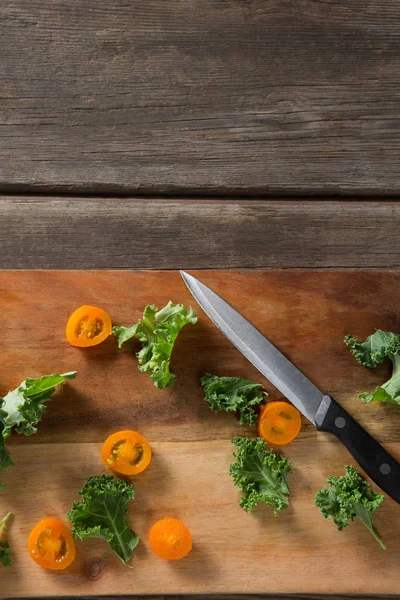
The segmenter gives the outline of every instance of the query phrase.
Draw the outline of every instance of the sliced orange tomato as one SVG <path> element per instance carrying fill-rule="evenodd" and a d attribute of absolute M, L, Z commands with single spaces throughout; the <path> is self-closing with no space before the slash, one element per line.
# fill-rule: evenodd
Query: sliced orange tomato
<path fill-rule="evenodd" d="M 171 560 L 179 560 L 185 557 L 192 549 L 192 538 L 189 530 L 186 525 L 177 519 L 168 517 L 159 521 L 153 525 L 149 535 L 149 541 L 152 552 L 162 559 Z"/>
<path fill-rule="evenodd" d="M 109 436 L 104 443 L 102 449 L 101 454 L 103 462 L 112 469 L 117 472 L 124 475 L 135 475 L 143 471 L 150 463 L 152 454 L 150 445 L 145 437 L 135 431 L 127 430 L 123 430 L 115 433 Z"/>
<path fill-rule="evenodd" d="M 275 401 L 265 404 L 261 409 L 258 420 L 258 434 L 266 441 L 274 445 L 285 445 L 291 442 L 298 434 L 301 428 L 301 417 L 299 411 L 292 405 L 284 401 Z"/>
<path fill-rule="evenodd" d="M 66 336 L 69 343 L 74 346 L 81 347 L 88 347 L 97 345 L 104 341 L 111 333 L 112 325 L 111 318 L 103 309 L 92 306 L 84 305 L 74 311 L 68 320 L 66 328 Z"/>
<path fill-rule="evenodd" d="M 64 570 L 75 560 L 75 544 L 71 532 L 59 519 L 48 517 L 39 522 L 30 533 L 28 541 L 28 547 L 29 553 L 32 558 L 38 565 L 51 570 Z"/>

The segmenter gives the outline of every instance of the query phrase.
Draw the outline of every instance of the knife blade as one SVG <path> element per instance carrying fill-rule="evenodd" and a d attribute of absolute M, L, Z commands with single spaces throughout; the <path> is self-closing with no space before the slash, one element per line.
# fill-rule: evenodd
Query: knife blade
<path fill-rule="evenodd" d="M 213 291 L 190 274 L 181 271 L 182 278 L 199 305 L 214 323 L 243 355 L 314 425 L 318 430 L 332 433 L 343 443 L 369 476 L 380 487 L 400 504 L 400 465 L 353 417 L 332 398 L 321 391 L 264 336 L 246 319 L 229 304 Z"/>

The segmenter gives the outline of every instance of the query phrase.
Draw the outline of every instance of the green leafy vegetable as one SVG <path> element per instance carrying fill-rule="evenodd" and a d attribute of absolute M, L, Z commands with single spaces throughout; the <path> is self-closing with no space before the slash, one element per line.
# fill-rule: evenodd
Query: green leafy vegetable
<path fill-rule="evenodd" d="M 11 553 L 12 553 L 11 549 L 7 543 L 0 541 L 0 563 L 1 563 L 6 567 L 11 565 Z M 13 514 L 9 513 L 0 521 L 0 529 L 1 529 L 12 515 Z"/>
<path fill-rule="evenodd" d="M 254 383 L 245 379 L 234 377 L 220 377 L 213 375 L 207 374 L 201 379 L 201 383 L 204 388 L 205 400 L 209 403 L 210 409 L 214 412 L 224 411 L 231 412 L 239 412 L 239 424 L 254 424 L 257 420 L 257 414 L 252 407 L 259 405 L 263 400 L 263 393 L 261 384 Z"/>
<path fill-rule="evenodd" d="M 72 507 L 68 514 L 68 519 L 72 525 L 72 532 L 75 538 L 83 539 L 87 537 L 96 537 L 105 539 L 124 564 L 128 561 L 139 541 L 139 536 L 128 527 L 127 518 L 128 501 L 134 498 L 134 486 L 123 480 L 117 479 L 110 475 L 102 474 L 102 475 L 90 477 L 79 492 L 83 499 L 78 502 L 74 502 Z"/>
<path fill-rule="evenodd" d="M 46 409 L 44 402 L 50 399 L 55 391 L 57 385 L 62 385 L 65 380 L 76 378 L 76 372 L 70 372 L 60 375 L 56 374 L 42 377 L 38 379 L 27 378 L 18 388 L 10 392 L 4 397 L 0 399 L 0 470 L 13 464 L 11 457 L 6 447 L 5 441 L 10 434 L 13 428 L 18 433 L 28 436 L 34 434 L 37 430 L 36 426 Z"/>
<path fill-rule="evenodd" d="M 238 447 L 233 456 L 238 461 L 230 465 L 230 473 L 236 486 L 243 492 L 239 505 L 249 513 L 260 503 L 264 503 L 274 508 L 275 515 L 281 510 L 287 508 L 289 504 L 289 490 L 286 480 L 287 475 L 290 471 L 290 462 L 285 458 L 269 449 L 262 438 L 250 439 L 242 437 L 236 437 L 231 441 Z"/>
<path fill-rule="evenodd" d="M 321 511 L 324 518 L 332 518 L 339 531 L 343 529 L 357 517 L 367 528 L 385 551 L 386 546 L 372 525 L 372 518 L 374 512 L 384 500 L 384 496 L 373 491 L 367 481 L 363 479 L 355 467 L 351 466 L 345 466 L 346 475 L 340 476 L 332 476 L 327 479 L 329 486 L 318 491 L 315 497 L 315 504 Z"/>
<path fill-rule="evenodd" d="M 157 388 L 170 388 L 174 383 L 176 378 L 174 374 L 170 372 L 170 360 L 175 341 L 182 327 L 189 323 L 196 324 L 197 317 L 191 306 L 188 311 L 182 304 L 174 304 L 170 301 L 160 312 L 155 305 L 145 306 L 143 317 L 138 323 L 131 327 L 116 326 L 112 328 L 112 333 L 117 336 L 119 347 L 132 338 L 137 337 L 142 343 L 142 348 L 137 354 L 139 365 L 139 370 L 151 374 L 150 377 Z"/>
<path fill-rule="evenodd" d="M 356 338 L 346 336 L 345 343 L 349 346 L 350 350 L 360 364 L 366 367 L 373 368 L 379 364 L 383 363 L 386 357 L 390 359 L 393 365 L 392 375 L 390 379 L 381 386 L 378 386 L 373 393 L 361 393 L 358 397 L 367 403 L 379 401 L 389 403 L 400 404 L 400 335 L 394 333 L 377 330 L 374 334 L 370 335 L 363 343 L 359 343 Z"/>
<path fill-rule="evenodd" d="M 0 421 L 0 471 L 9 466 L 13 464 L 11 457 L 6 447 L 5 440 L 3 436 L 4 428 L 2 423 Z M 1 407 L 0 409 L 0 420 L 1 418 Z M 1 406 L 1 398 L 0 400 L 0 408 Z"/>

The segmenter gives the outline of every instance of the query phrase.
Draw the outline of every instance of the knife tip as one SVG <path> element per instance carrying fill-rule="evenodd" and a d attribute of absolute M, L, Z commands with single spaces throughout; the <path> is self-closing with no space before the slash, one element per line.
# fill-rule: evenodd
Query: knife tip
<path fill-rule="evenodd" d="M 181 270 L 180 269 L 180 273 L 182 277 L 185 284 L 191 292 L 192 294 L 193 292 L 193 288 L 196 284 L 200 283 L 196 280 L 197 279 L 185 271 Z"/>

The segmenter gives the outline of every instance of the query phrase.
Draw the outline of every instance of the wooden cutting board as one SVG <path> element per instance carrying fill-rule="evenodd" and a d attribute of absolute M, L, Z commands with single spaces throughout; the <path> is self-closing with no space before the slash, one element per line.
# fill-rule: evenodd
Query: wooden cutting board
<path fill-rule="evenodd" d="M 0 473 L 6 488 L 0 496 L 0 515 L 10 510 L 16 515 L 7 532 L 13 551 L 13 566 L 8 569 L 0 567 L 0 596 L 9 597 L 121 594 L 218 593 L 287 593 L 394 594 L 400 591 L 400 507 L 388 497 L 376 515 L 375 524 L 388 546 L 384 553 L 359 521 L 340 532 L 313 507 L 314 494 L 331 474 L 342 474 L 344 464 L 356 464 L 344 447 L 331 436 L 318 432 L 305 419 L 299 437 L 282 452 L 294 463 L 290 477 L 291 506 L 276 517 L 267 506 L 258 507 L 250 517 L 238 507 L 238 491 L 233 487 L 228 471 L 233 449 L 229 440 L 235 435 L 255 435 L 255 428 L 239 426 L 233 415 L 211 413 L 202 397 L 199 379 L 204 372 L 247 377 L 263 383 L 272 400 L 282 397 L 198 310 L 199 323 L 185 328 L 179 338 L 172 360 L 178 383 L 171 390 L 157 391 L 146 374 L 139 373 L 136 360 L 129 350 L 118 350 L 113 337 L 97 348 L 81 350 L 68 346 L 64 334 L 65 322 L 71 311 L 83 303 L 98 305 L 109 311 L 115 324 L 134 324 L 148 302 L 163 306 L 169 300 L 196 305 L 177 272 L 4 272 L 0 272 L 0 395 L 17 386 L 26 377 L 78 369 L 78 376 L 50 401 L 37 435 L 27 438 L 14 434 L 8 442 L 16 465 Z M 371 389 L 386 379 L 388 367 L 370 371 L 356 364 L 342 340 L 347 332 L 363 337 L 377 328 L 399 331 L 400 272 L 304 271 L 242 272 L 203 271 L 196 274 L 247 317 L 323 390 L 333 395 L 400 460 L 400 406 L 365 405 L 354 398 L 358 391 Z M 26 551 L 28 532 L 46 514 L 64 519 L 83 482 L 91 475 L 105 472 L 99 454 L 102 441 L 112 432 L 127 427 L 147 435 L 155 454 L 149 469 L 134 479 L 138 494 L 129 511 L 129 521 L 142 540 L 134 554 L 131 570 L 122 565 L 104 541 L 92 539 L 77 543 L 77 559 L 71 568 L 61 573 L 48 572 L 35 565 Z M 171 564 L 152 555 L 148 543 L 148 531 L 155 521 L 166 516 L 180 517 L 190 528 L 195 544 L 187 559 Z"/>

